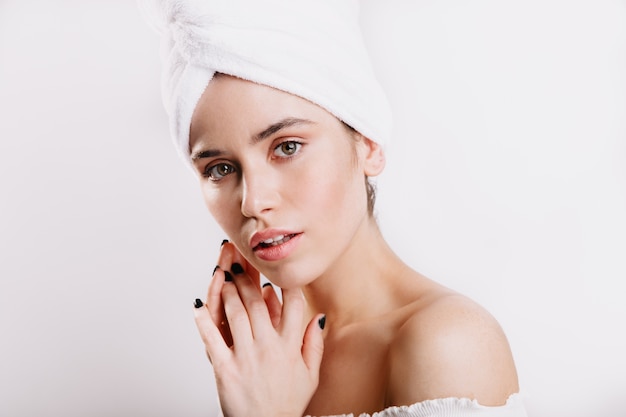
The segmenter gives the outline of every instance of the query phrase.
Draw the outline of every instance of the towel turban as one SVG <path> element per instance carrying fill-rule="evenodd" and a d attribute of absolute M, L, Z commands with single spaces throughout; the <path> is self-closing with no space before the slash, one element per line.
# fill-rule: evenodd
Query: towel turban
<path fill-rule="evenodd" d="M 141 8 L 151 24 L 162 36 L 162 98 L 169 118 L 171 134 L 182 157 L 189 162 L 189 131 L 193 110 L 216 71 L 272 87 L 304 98 L 320 106 L 365 136 L 383 145 L 387 142 L 391 134 L 391 110 L 385 95 L 375 76 L 363 41 L 358 19 L 358 0 L 139 0 Z"/>

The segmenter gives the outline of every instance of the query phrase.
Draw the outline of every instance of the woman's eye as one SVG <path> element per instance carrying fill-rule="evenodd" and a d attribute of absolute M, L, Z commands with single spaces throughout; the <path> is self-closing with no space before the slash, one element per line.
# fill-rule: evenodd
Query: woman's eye
<path fill-rule="evenodd" d="M 292 156 L 298 152 L 302 145 L 301 143 L 294 141 L 286 141 L 279 144 L 274 150 L 274 155 L 280 157 L 287 157 Z"/>
<path fill-rule="evenodd" d="M 208 167 L 205 172 L 205 176 L 214 181 L 218 181 L 222 179 L 226 176 L 234 172 L 235 168 L 231 165 L 226 163 L 218 163 L 218 164 Z"/>

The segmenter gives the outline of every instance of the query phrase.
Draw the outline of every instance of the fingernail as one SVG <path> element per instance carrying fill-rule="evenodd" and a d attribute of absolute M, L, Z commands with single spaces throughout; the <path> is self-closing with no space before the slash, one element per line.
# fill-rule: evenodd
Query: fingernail
<path fill-rule="evenodd" d="M 267 283 L 264 283 L 262 287 L 264 288 L 270 286 L 268 287 L 272 287 L 272 284 L 269 282 L 265 282 Z"/>
<path fill-rule="evenodd" d="M 324 314 L 318 321 L 319 328 L 323 330 L 325 326 L 326 320 L 326 316 Z"/>
<path fill-rule="evenodd" d="M 225 282 L 231 282 L 233 281 L 233 277 L 229 271 L 224 271 L 225 277 Z"/>
<path fill-rule="evenodd" d="M 226 243 L 230 242 L 229 241 L 228 239 L 225 239 L 221 242 L 220 247 L 221 247 Z"/>
<path fill-rule="evenodd" d="M 194 306 L 197 309 L 202 307 L 203 306 L 203 302 L 199 299 L 195 299 Z"/>
<path fill-rule="evenodd" d="M 233 263 L 231 266 L 231 271 L 235 274 L 237 275 L 243 273 L 244 271 L 243 267 L 238 263 Z"/>
<path fill-rule="evenodd" d="M 219 267 L 219 265 L 216 265 L 212 273 L 212 275 L 213 277 L 215 273 Z"/>

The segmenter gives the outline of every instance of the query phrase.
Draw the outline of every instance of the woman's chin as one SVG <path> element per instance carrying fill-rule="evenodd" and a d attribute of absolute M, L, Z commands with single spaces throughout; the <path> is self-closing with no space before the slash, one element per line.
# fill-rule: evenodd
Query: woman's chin
<path fill-rule="evenodd" d="M 306 275 L 299 273 L 290 272 L 286 270 L 273 270 L 271 271 L 261 272 L 272 284 L 283 289 L 288 289 L 301 288 L 309 284 L 315 280 L 315 277 L 308 274 Z"/>

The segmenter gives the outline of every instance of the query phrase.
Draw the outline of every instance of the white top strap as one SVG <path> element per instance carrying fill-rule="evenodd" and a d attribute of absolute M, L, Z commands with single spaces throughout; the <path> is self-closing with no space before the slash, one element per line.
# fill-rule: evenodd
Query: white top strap
<path fill-rule="evenodd" d="M 357 417 L 467 417 L 471 416 L 486 417 L 528 417 L 521 398 L 519 394 L 513 394 L 508 399 L 505 405 L 501 406 L 483 406 L 476 401 L 465 398 L 448 398 L 422 401 L 408 406 L 393 406 L 371 415 L 363 413 Z M 327 416 L 325 417 L 355 417 L 354 414 L 343 414 L 345 415 Z"/>

